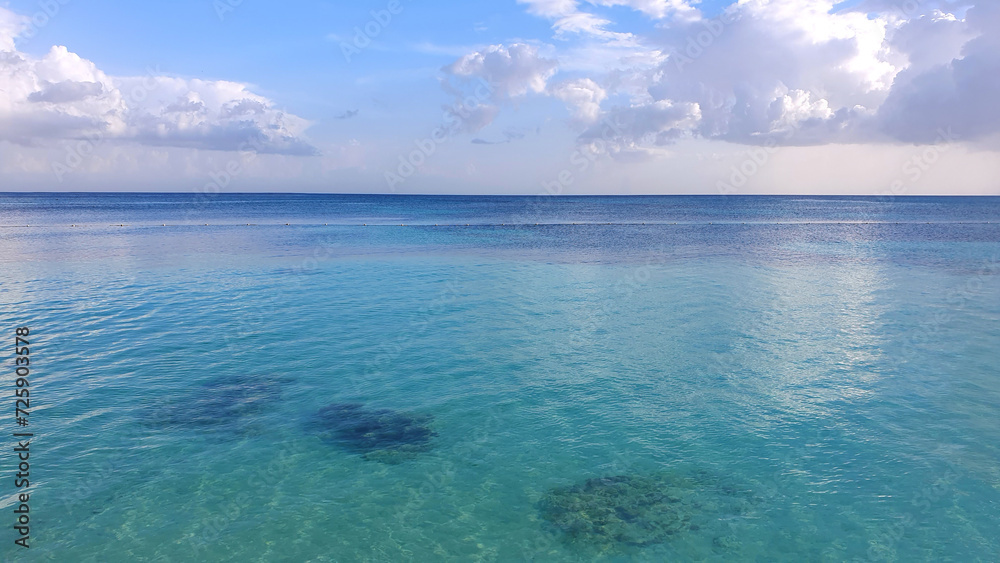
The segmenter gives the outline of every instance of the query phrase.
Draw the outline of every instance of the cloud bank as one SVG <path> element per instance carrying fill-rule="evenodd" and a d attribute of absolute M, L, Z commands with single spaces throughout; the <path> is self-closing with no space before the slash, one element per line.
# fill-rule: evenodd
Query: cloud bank
<path fill-rule="evenodd" d="M 137 143 L 142 145 L 217 150 L 251 150 L 261 153 L 297 155 L 318 155 L 318 150 L 302 137 L 309 122 L 276 108 L 271 100 L 251 92 L 245 84 L 226 81 L 209 81 L 168 77 L 153 71 L 142 77 L 110 77 L 91 62 L 60 46 L 54 46 L 40 59 L 18 51 L 14 39 L 27 29 L 27 19 L 0 6 L 0 110 L 0 139 L 22 145 L 39 146 L 59 140 L 98 139 Z"/>
<path fill-rule="evenodd" d="M 694 5 L 680 0 L 518 0 L 528 12 L 551 22 L 554 42 L 551 59 L 538 56 L 539 48 L 522 44 L 496 45 L 461 58 L 444 70 L 451 75 L 482 76 L 508 97 L 547 95 L 566 103 L 582 144 L 592 141 L 603 122 L 614 122 L 618 133 L 609 148 L 616 152 L 645 151 L 691 137 L 749 145 L 896 144 L 933 144 L 945 139 L 976 143 L 1000 134 L 1000 13 L 1000 3 L 962 0 L 870 0 L 852 8 L 839 9 L 833 0 L 740 0 L 713 18 L 705 18 Z M 614 30 L 615 23 L 598 12 L 598 6 L 627 6 L 653 21 L 656 30 L 642 35 Z M 582 59 L 603 61 L 599 70 Z"/>

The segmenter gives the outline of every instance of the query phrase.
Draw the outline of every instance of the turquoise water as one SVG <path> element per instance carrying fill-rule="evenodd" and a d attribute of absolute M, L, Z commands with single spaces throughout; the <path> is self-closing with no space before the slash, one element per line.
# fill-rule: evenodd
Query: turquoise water
<path fill-rule="evenodd" d="M 7 339 L 19 325 L 31 327 L 31 551 L 14 546 L 12 439 L 0 455 L 1 559 L 24 561 L 844 561 L 996 561 L 1000 550 L 1000 198 L 459 198 L 354 196 L 0 195 L 0 325 Z M 411 451 L 373 452 L 324 430 L 323 407 L 346 404 L 416 418 L 430 437 Z M 12 353 L 3 380 L 5 435 L 14 432 Z M 645 484 L 670 493 L 650 500 Z"/>

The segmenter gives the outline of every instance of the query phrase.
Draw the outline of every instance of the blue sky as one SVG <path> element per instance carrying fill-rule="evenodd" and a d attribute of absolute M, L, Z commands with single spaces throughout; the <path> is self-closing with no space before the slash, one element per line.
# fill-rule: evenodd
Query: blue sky
<path fill-rule="evenodd" d="M 258 191 L 530 193 L 998 193 L 1000 134 L 996 81 L 988 78 L 1000 69 L 998 8 L 972 0 L 746 0 L 742 2 L 666 0 L 520 0 L 459 3 L 409 1 L 264 3 L 251 0 L 184 0 L 167 4 L 65 0 L 0 2 L 0 68 L 0 149 L 1 190 L 163 189 L 180 192 L 207 186 L 231 165 L 239 170 L 217 189 Z M 490 95 L 476 97 L 477 86 L 487 85 Z"/>

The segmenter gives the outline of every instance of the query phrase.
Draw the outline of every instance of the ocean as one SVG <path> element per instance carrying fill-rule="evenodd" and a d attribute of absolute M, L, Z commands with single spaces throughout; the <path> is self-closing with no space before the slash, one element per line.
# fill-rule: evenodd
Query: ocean
<path fill-rule="evenodd" d="M 621 197 L 474 197 L 254 194 L 7 194 L 0 194 L 0 329 L 8 343 L 3 359 L 0 470 L 0 560 L 22 561 L 996 561 L 1000 545 L 1000 198 L 707 196 Z M 16 418 L 17 358 L 30 356 L 30 402 Z M 30 433 L 30 484 L 15 488 L 19 470 L 14 433 Z M 30 550 L 15 545 L 20 505 L 30 505 Z"/>

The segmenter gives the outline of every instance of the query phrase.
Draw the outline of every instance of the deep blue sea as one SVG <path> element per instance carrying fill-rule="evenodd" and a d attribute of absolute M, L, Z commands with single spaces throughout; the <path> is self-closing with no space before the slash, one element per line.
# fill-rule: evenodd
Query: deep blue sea
<path fill-rule="evenodd" d="M 0 561 L 146 561 L 998 561 L 1000 548 L 1000 198 L 718 197 L 490 197 L 131 194 L 0 194 L 0 337 L 5 341 L 0 380 Z M 30 430 L 30 550 L 17 547 L 14 433 Z M 30 327 L 30 425 L 15 425 L 15 328 Z"/>

